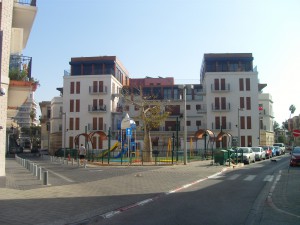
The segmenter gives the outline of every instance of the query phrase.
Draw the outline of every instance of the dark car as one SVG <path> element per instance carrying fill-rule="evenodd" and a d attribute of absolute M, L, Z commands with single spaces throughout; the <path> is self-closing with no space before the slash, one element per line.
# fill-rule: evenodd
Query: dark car
<path fill-rule="evenodd" d="M 300 166 L 300 146 L 296 146 L 296 148 L 295 146 L 291 153 L 290 166 Z"/>

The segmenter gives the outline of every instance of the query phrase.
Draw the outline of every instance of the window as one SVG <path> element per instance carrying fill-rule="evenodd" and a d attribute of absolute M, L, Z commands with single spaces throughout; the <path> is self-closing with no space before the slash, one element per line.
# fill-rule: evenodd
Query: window
<path fill-rule="evenodd" d="M 214 79 L 214 90 L 219 90 L 219 79 Z"/>
<path fill-rule="evenodd" d="M 220 129 L 220 117 L 215 117 L 215 129 Z"/>
<path fill-rule="evenodd" d="M 251 98 L 250 97 L 246 97 L 246 108 L 247 110 L 251 110 Z"/>
<path fill-rule="evenodd" d="M 227 129 L 226 124 L 226 118 L 224 115 L 222 118 L 221 116 L 222 122 L 222 127 L 223 129 Z"/>
<path fill-rule="evenodd" d="M 201 126 L 201 120 L 197 120 L 196 123 L 197 128 L 198 127 Z"/>
<path fill-rule="evenodd" d="M 226 110 L 226 98 L 225 97 L 221 97 L 221 105 L 222 109 L 221 107 L 222 110 Z"/>
<path fill-rule="evenodd" d="M 240 91 L 244 91 L 244 85 L 243 80 L 241 77 L 239 80 L 239 89 Z"/>
<path fill-rule="evenodd" d="M 95 116 L 93 119 L 92 130 L 97 130 L 97 119 Z"/>
<path fill-rule="evenodd" d="M 97 81 L 93 81 L 93 93 L 97 93 L 98 91 L 98 82 Z"/>
<path fill-rule="evenodd" d="M 221 80 L 221 90 L 226 90 L 225 80 L 223 77 Z"/>
<path fill-rule="evenodd" d="M 251 126 L 251 116 L 247 116 L 247 129 L 252 129 Z"/>
<path fill-rule="evenodd" d="M 80 112 L 80 100 L 78 98 L 76 101 L 76 112 Z"/>
<path fill-rule="evenodd" d="M 74 112 L 74 100 L 72 98 L 70 101 L 70 112 Z"/>
<path fill-rule="evenodd" d="M 70 85 L 70 94 L 74 94 L 74 82 L 71 82 Z"/>
<path fill-rule="evenodd" d="M 215 109 L 218 110 L 220 109 L 219 100 L 219 98 L 217 97 L 215 97 Z"/>
<path fill-rule="evenodd" d="M 246 78 L 246 91 L 250 91 L 250 78 Z"/>
<path fill-rule="evenodd" d="M 80 118 L 76 118 L 75 122 L 76 120 L 75 125 L 75 129 L 77 130 L 81 129 L 79 128 L 80 126 Z"/>
<path fill-rule="evenodd" d="M 189 121 L 186 121 L 186 126 L 191 126 L 191 121 L 187 120 Z"/>
<path fill-rule="evenodd" d="M 245 108 L 244 99 L 244 97 L 240 97 L 240 107 L 241 109 Z"/>
<path fill-rule="evenodd" d="M 245 129 L 245 118 L 246 117 L 242 116 L 240 118 L 240 123 L 241 129 Z"/>
<path fill-rule="evenodd" d="M 76 94 L 80 94 L 80 82 L 76 82 Z"/>
<path fill-rule="evenodd" d="M 199 104 L 196 105 L 196 110 L 199 111 L 197 110 L 201 110 L 201 105 Z"/>
<path fill-rule="evenodd" d="M 252 136 L 247 136 L 248 142 L 248 146 L 251 147 L 252 145 Z"/>
<path fill-rule="evenodd" d="M 69 138 L 69 148 L 72 148 L 70 149 L 74 148 L 73 143 L 74 143 L 74 139 L 71 135 Z"/>
<path fill-rule="evenodd" d="M 103 81 L 99 81 L 99 91 L 100 93 L 104 92 L 104 86 Z"/>
<path fill-rule="evenodd" d="M 186 110 L 190 110 L 191 108 L 191 106 L 190 105 L 186 105 Z"/>
<path fill-rule="evenodd" d="M 99 130 L 103 130 L 103 118 L 98 118 L 98 124 Z"/>
<path fill-rule="evenodd" d="M 74 130 L 74 118 L 69 118 L 69 130 Z"/>

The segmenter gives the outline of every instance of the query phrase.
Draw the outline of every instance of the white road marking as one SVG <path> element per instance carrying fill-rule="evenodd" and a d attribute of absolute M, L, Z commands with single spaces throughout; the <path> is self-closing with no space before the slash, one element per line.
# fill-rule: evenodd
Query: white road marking
<path fill-rule="evenodd" d="M 255 179 L 256 175 L 249 175 L 243 180 L 247 181 L 251 181 Z"/>
<path fill-rule="evenodd" d="M 274 178 L 274 175 L 267 175 L 264 179 L 263 181 L 272 182 Z"/>
<path fill-rule="evenodd" d="M 75 181 L 66 177 L 51 170 L 47 169 L 46 170 L 55 175 L 65 180 L 66 181 L 71 182 L 71 183 L 75 182 Z"/>
<path fill-rule="evenodd" d="M 239 176 L 240 178 L 240 174 L 235 174 L 231 176 L 227 179 L 230 180 L 234 180 L 238 178 Z"/>

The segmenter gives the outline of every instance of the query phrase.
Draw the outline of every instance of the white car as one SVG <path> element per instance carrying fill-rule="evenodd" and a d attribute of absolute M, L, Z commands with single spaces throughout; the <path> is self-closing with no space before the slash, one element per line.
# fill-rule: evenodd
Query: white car
<path fill-rule="evenodd" d="M 255 153 L 253 151 L 250 147 L 239 147 L 237 151 L 239 161 L 241 161 L 248 164 L 252 163 L 250 162 L 255 162 Z M 242 156 L 244 158 L 241 160 Z"/>
<path fill-rule="evenodd" d="M 265 160 L 266 158 L 266 153 L 262 147 L 251 147 L 251 148 L 255 154 L 255 160 L 261 161 L 259 160 Z"/>

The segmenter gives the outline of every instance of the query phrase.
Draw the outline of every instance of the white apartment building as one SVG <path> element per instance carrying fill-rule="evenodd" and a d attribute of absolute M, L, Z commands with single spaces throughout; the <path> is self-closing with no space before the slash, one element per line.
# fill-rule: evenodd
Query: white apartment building
<path fill-rule="evenodd" d="M 0 3 L 1 16 L 0 19 L 0 40 L 1 54 L 0 59 L 1 63 L 0 87 L 6 90 L 6 95 L 0 97 L 0 176 L 5 176 L 5 162 L 6 144 L 7 137 L 6 133 L 7 129 L 7 115 L 9 80 L 9 70 L 10 58 L 11 54 L 20 54 L 26 46 L 29 36 L 35 17 L 37 11 L 36 6 L 36 1 L 34 0 L 21 1 L 15 0 L 2 0 Z"/>
<path fill-rule="evenodd" d="M 71 67 L 71 71 L 69 75 L 64 75 L 63 92 L 63 120 L 62 125 L 63 135 L 62 146 L 71 148 L 75 148 L 75 144 L 77 145 L 89 143 L 90 139 L 85 139 L 83 135 L 80 137 L 77 144 L 75 142 L 77 136 L 83 133 L 89 134 L 96 131 L 102 131 L 107 133 L 110 128 L 113 131 L 117 131 L 122 119 L 123 113 L 121 109 L 121 103 L 118 94 L 123 85 L 128 84 L 129 80 L 127 70 L 115 56 L 104 56 L 102 57 L 88 57 L 72 58 L 70 63 Z M 103 140 L 98 135 L 91 137 L 96 149 L 103 149 Z"/>

